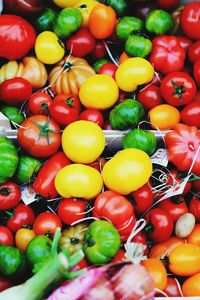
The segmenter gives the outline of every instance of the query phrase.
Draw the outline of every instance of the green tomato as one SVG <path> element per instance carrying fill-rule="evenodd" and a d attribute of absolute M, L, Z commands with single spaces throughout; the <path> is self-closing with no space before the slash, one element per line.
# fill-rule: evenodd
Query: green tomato
<path fill-rule="evenodd" d="M 138 35 L 130 35 L 126 41 L 125 46 L 125 51 L 129 56 L 142 57 L 144 58 L 150 54 L 152 50 L 152 42 L 148 39 L 142 36 Z"/>
<path fill-rule="evenodd" d="M 38 159 L 28 156 L 23 156 L 19 158 L 19 161 L 15 175 L 15 177 L 21 184 L 28 183 L 33 176 L 38 172 L 42 164 L 41 163 Z"/>
<path fill-rule="evenodd" d="M 105 58 L 104 58 L 97 60 L 93 65 L 93 67 L 96 73 L 98 73 L 98 72 L 102 65 L 103 66 L 105 64 L 110 62 L 111 61 Z"/>
<path fill-rule="evenodd" d="M 34 25 L 35 27 L 38 32 L 47 31 L 52 31 L 53 29 L 53 24 L 55 19 L 57 15 L 57 13 L 52 9 L 48 7 L 46 7 L 43 11 L 38 14 L 36 20 L 35 18 Z"/>
<path fill-rule="evenodd" d="M 146 17 L 145 24 L 146 30 L 151 33 L 153 33 L 157 35 L 161 35 L 167 33 L 174 28 L 174 23 L 173 19 L 169 13 L 163 10 L 153 10 L 153 11 L 149 13 Z"/>
<path fill-rule="evenodd" d="M 141 19 L 134 17 L 130 16 L 126 16 L 122 18 L 121 18 L 117 25 L 116 26 L 116 34 L 119 39 L 124 42 L 126 41 L 131 34 L 132 33 L 135 31 L 135 32 L 140 31 L 144 28 L 144 23 Z"/>
<path fill-rule="evenodd" d="M 78 30 L 81 25 L 82 21 L 82 15 L 79 9 L 77 8 L 69 7 L 71 8 L 66 8 L 60 11 L 60 13 L 56 16 L 55 21 L 53 25 L 54 32 L 60 37 L 63 38 L 69 37 L 72 33 Z"/>
<path fill-rule="evenodd" d="M 123 137 L 122 144 L 124 149 L 129 148 L 136 148 L 142 150 L 148 154 L 148 155 L 152 155 L 156 149 L 156 139 L 155 135 L 151 132 L 146 130 L 138 129 L 133 129 Z"/>
<path fill-rule="evenodd" d="M 121 243 L 119 234 L 116 228 L 110 222 L 102 220 L 98 220 L 91 223 L 86 232 L 85 237 L 85 244 L 83 247 L 83 249 L 87 259 L 93 264 L 102 264 L 111 261 L 118 251 Z"/>
<path fill-rule="evenodd" d="M 24 120 L 24 116 L 20 109 L 20 108 L 12 106 L 2 106 L 0 110 L 1 110 L 1 111 L 11 122 L 15 122 L 17 124 L 21 124 Z"/>

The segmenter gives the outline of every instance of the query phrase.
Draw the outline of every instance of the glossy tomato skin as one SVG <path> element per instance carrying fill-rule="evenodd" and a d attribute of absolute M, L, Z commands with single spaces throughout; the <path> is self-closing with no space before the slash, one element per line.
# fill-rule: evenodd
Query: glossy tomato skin
<path fill-rule="evenodd" d="M 164 0 L 156 0 L 157 3 L 162 9 L 166 10 L 170 10 L 174 9 L 178 6 L 180 1 L 178 0 L 166 0 L 168 1 Z"/>
<path fill-rule="evenodd" d="M 42 212 L 37 216 L 33 225 L 33 229 L 36 235 L 40 235 L 49 234 L 54 235 L 57 227 L 62 228 L 62 223 L 58 216 L 56 214 L 49 212 Z"/>
<path fill-rule="evenodd" d="M 180 217 L 186 213 L 189 213 L 188 208 L 184 200 L 178 199 L 179 200 L 171 198 L 173 199 L 171 199 L 169 198 L 164 200 L 159 203 L 158 207 L 166 211 L 170 214 L 171 218 L 173 220 L 174 224 L 178 219 Z"/>
<path fill-rule="evenodd" d="M 23 252 L 25 252 L 29 243 L 35 236 L 35 234 L 33 230 L 31 229 L 25 228 L 21 228 L 16 232 L 15 237 L 15 244 L 17 248 Z"/>
<path fill-rule="evenodd" d="M 134 202 L 134 208 L 135 212 L 137 215 L 141 215 L 145 213 L 152 205 L 154 200 L 153 193 L 148 183 L 144 185 L 131 194 L 131 195 L 136 203 L 136 205 Z"/>
<path fill-rule="evenodd" d="M 48 109 L 49 107 L 52 103 L 53 102 L 51 97 L 45 92 L 37 92 L 33 94 L 32 94 L 29 99 L 28 104 L 28 112 L 35 115 L 39 114 L 43 115 L 43 114 L 47 115 L 48 113 Z"/>
<path fill-rule="evenodd" d="M 79 120 L 85 120 L 93 122 L 97 124 L 102 128 L 104 124 L 104 119 L 103 115 L 99 110 L 90 108 L 88 109 L 86 109 L 80 113 L 79 118 Z"/>
<path fill-rule="evenodd" d="M 68 125 L 73 122 L 74 122 L 79 119 L 78 118 L 80 111 L 80 103 L 79 99 L 76 95 L 68 94 L 70 95 L 64 94 L 58 94 L 54 99 L 53 103 L 50 105 L 49 110 L 50 116 L 60 125 L 64 126 Z"/>
<path fill-rule="evenodd" d="M 168 275 L 167 280 L 167 285 L 165 289 L 162 291 L 167 294 L 168 297 L 180 297 L 182 296 L 180 292 L 180 290 L 178 286 L 178 284 L 175 278 L 169 277 Z M 161 297 L 164 295 L 157 293 L 156 292 L 156 296 Z"/>
<path fill-rule="evenodd" d="M 70 225 L 74 222 L 82 219 L 86 217 L 85 211 L 87 205 L 85 201 L 71 198 L 64 198 L 66 199 L 62 199 L 57 212 L 60 219 L 64 224 Z"/>
<path fill-rule="evenodd" d="M 10 105 L 18 106 L 21 102 L 28 100 L 32 92 L 32 86 L 29 81 L 21 77 L 13 77 L 15 78 L 8 79 L 4 81 L 0 84 L 0 99 L 7 104 Z"/>
<path fill-rule="evenodd" d="M 13 208 L 20 202 L 21 198 L 21 193 L 20 189 L 18 185 L 11 181 L 5 183 L 0 185 L 0 210 L 5 210 Z"/>
<path fill-rule="evenodd" d="M 184 36 L 177 36 L 177 38 L 181 46 L 186 52 L 188 51 L 190 47 L 193 43 L 190 39 Z"/>
<path fill-rule="evenodd" d="M 185 35 L 193 40 L 199 40 L 200 38 L 200 2 L 193 2 L 186 5 L 181 14 L 181 20 L 180 18 L 181 23 L 181 27 Z"/>
<path fill-rule="evenodd" d="M 192 102 L 185 106 L 181 112 L 181 119 L 182 123 L 183 123 L 189 126 L 195 126 L 199 128 L 200 128 L 200 102 L 198 101 L 192 101 Z"/>
<path fill-rule="evenodd" d="M 193 71 L 193 75 L 196 82 L 199 88 L 200 84 L 200 59 L 198 59 L 194 64 Z"/>
<path fill-rule="evenodd" d="M 144 232 L 141 231 L 139 232 L 135 235 L 131 241 L 135 243 L 141 244 L 147 248 L 144 250 L 144 255 L 147 255 L 148 251 L 147 237 L 146 236 Z"/>
<path fill-rule="evenodd" d="M 52 119 L 44 115 L 34 115 L 29 117 L 22 122 L 21 126 L 18 130 L 17 138 L 20 145 L 31 155 L 35 157 L 47 157 L 53 155 L 58 149 L 60 145 L 61 141 L 60 133 L 60 129 L 57 123 Z"/>
<path fill-rule="evenodd" d="M 196 60 L 200 59 L 200 41 L 196 41 L 195 43 L 191 44 L 188 50 L 188 56 L 191 63 L 194 64 Z"/>
<path fill-rule="evenodd" d="M 198 192 L 196 195 L 192 197 L 189 207 L 189 212 L 193 214 L 195 216 L 196 222 L 200 222 L 200 195 Z"/>
<path fill-rule="evenodd" d="M 20 204 L 17 205 L 14 211 L 13 216 L 9 219 L 7 223 L 7 227 L 12 231 L 15 232 L 24 226 L 32 226 L 35 220 L 35 215 L 33 209 L 29 206 L 20 203 Z"/>
<path fill-rule="evenodd" d="M 152 85 L 147 86 L 145 87 L 138 93 L 137 98 L 138 101 L 141 102 L 146 110 L 150 110 L 151 109 L 158 105 L 162 104 L 163 102 L 161 98 L 160 92 L 160 88 L 157 86 L 152 84 Z"/>
<path fill-rule="evenodd" d="M 172 234 L 174 225 L 173 226 L 173 221 L 169 213 L 166 211 L 162 209 L 158 208 L 153 208 L 150 212 L 146 217 L 148 222 L 146 229 L 150 238 L 154 241 L 157 242 L 163 242 L 169 238 Z"/>
<path fill-rule="evenodd" d="M 0 292 L 1 292 L 7 289 L 13 285 L 12 281 L 11 280 L 11 279 L 1 276 L 0 277 Z"/>
<path fill-rule="evenodd" d="M 174 168 L 172 168 L 169 173 L 168 176 L 167 180 L 167 184 L 172 185 L 174 185 L 181 182 L 182 180 L 179 176 L 178 170 Z M 192 183 L 188 181 L 186 184 L 182 194 L 183 196 L 187 194 L 188 194 L 191 189 Z"/>
<path fill-rule="evenodd" d="M 3 245 L 14 246 L 14 237 L 12 232 L 8 227 L 4 226 L 0 226 L 0 244 Z"/>
<path fill-rule="evenodd" d="M 94 59 L 100 59 L 105 57 L 107 53 L 106 50 L 105 46 L 103 41 L 99 40 L 97 40 L 94 49 L 91 54 Z"/>
<path fill-rule="evenodd" d="M 76 57 L 83 57 L 87 55 L 92 52 L 95 48 L 96 41 L 88 29 L 84 27 L 81 27 L 78 31 L 67 40 L 66 45 L 67 49 L 70 51 L 72 51 L 71 54 Z"/>
<path fill-rule="evenodd" d="M 118 68 L 114 63 L 105 63 L 105 64 L 101 66 L 98 72 L 98 74 L 106 74 L 112 76 L 114 78 L 115 78 L 115 74 Z"/>

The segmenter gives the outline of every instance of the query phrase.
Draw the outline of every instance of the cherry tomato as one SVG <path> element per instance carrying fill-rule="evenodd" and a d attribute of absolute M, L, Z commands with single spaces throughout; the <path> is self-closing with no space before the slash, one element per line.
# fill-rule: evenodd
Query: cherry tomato
<path fill-rule="evenodd" d="M 181 46 L 185 51 L 188 51 L 189 47 L 192 45 L 192 41 L 184 36 L 177 36 L 177 40 L 178 39 Z"/>
<path fill-rule="evenodd" d="M 181 14 L 181 20 L 180 18 L 181 23 L 181 27 L 185 35 L 190 38 L 194 40 L 200 40 L 200 2 L 193 2 L 186 5 Z"/>
<path fill-rule="evenodd" d="M 175 278 L 167 277 L 167 285 L 165 289 L 162 291 L 169 297 L 181 297 L 182 295 L 180 291 L 180 288 L 179 288 L 177 280 Z M 160 292 L 156 293 L 157 298 L 158 297 L 162 297 L 163 296 Z"/>
<path fill-rule="evenodd" d="M 200 224 L 195 224 L 194 228 L 190 234 L 187 238 L 187 242 L 193 244 L 198 245 L 196 246 L 200 246 Z"/>
<path fill-rule="evenodd" d="M 189 126 L 195 126 L 199 128 L 200 128 L 200 102 L 198 101 L 192 101 L 192 102 L 185 106 L 181 112 L 181 119 L 182 123 L 183 123 Z"/>
<path fill-rule="evenodd" d="M 193 75 L 196 82 L 199 88 L 200 84 L 200 59 L 198 59 L 194 64 Z"/>
<path fill-rule="evenodd" d="M 171 10 L 176 8 L 177 7 L 178 7 L 180 1 L 178 0 L 166 0 L 168 1 L 164 0 L 156 0 L 157 3 L 162 9 L 167 10 Z"/>
<path fill-rule="evenodd" d="M 150 258 L 142 262 L 142 266 L 144 266 L 150 273 L 155 283 L 155 287 L 158 289 L 163 290 L 166 288 L 167 284 L 167 272 L 162 262 L 158 259 L 152 258 Z"/>
<path fill-rule="evenodd" d="M 33 230 L 26 228 L 21 228 L 16 232 L 15 239 L 15 243 L 17 248 L 23 252 L 25 252 L 29 243 L 35 236 L 35 232 Z"/>
<path fill-rule="evenodd" d="M 95 48 L 95 40 L 93 36 L 87 28 L 83 27 L 81 27 L 78 31 L 67 40 L 66 45 L 67 49 L 72 52 L 71 53 L 71 54 L 76 57 L 83 57 L 87 55 L 92 52 Z"/>
<path fill-rule="evenodd" d="M 170 168 L 170 173 L 168 174 L 167 183 L 169 185 L 174 185 L 181 182 L 183 180 L 179 177 L 178 170 L 174 168 L 172 168 L 171 170 Z M 182 194 L 183 196 L 187 194 L 188 194 L 191 189 L 191 182 L 188 181 L 186 184 Z"/>
<path fill-rule="evenodd" d="M 42 212 L 37 216 L 33 225 L 33 229 L 36 235 L 40 235 L 49 234 L 54 235 L 57 227 L 62 228 L 62 224 L 61 221 L 57 215 L 53 213 L 49 212 Z"/>
<path fill-rule="evenodd" d="M 57 212 L 59 217 L 62 222 L 68 225 L 72 224 L 74 222 L 82 219 L 86 217 L 85 211 L 87 205 L 85 201 L 71 198 L 65 198 L 67 199 L 62 199 Z"/>
<path fill-rule="evenodd" d="M 29 81 L 21 77 L 13 77 L 15 78 L 8 79 L 4 81 L 0 84 L 0 99 L 7 104 L 16 106 L 20 104 L 21 102 L 25 101 L 29 98 L 32 93 L 32 86 Z"/>
<path fill-rule="evenodd" d="M 15 232 L 21 228 L 27 226 L 32 226 L 35 220 L 35 215 L 33 209 L 29 206 L 20 203 L 20 204 L 17 205 L 13 213 L 13 215 L 8 221 L 6 226 L 14 232 Z"/>
<path fill-rule="evenodd" d="M 13 281 L 12 283 L 11 279 L 1 276 L 0 277 L 0 292 L 1 292 L 7 289 L 13 285 Z"/>
<path fill-rule="evenodd" d="M 174 224 L 178 219 L 180 217 L 186 213 L 188 213 L 188 208 L 183 198 L 181 197 L 179 198 L 169 198 L 164 200 L 159 203 L 158 207 L 166 211 L 170 214 L 171 218 L 173 220 Z"/>
<path fill-rule="evenodd" d="M 158 105 L 162 104 L 163 102 L 161 98 L 160 92 L 160 88 L 157 86 L 152 84 L 152 85 L 147 86 L 142 89 L 138 94 L 137 96 L 137 100 L 141 102 L 146 110 L 150 110 L 151 109 Z"/>
<path fill-rule="evenodd" d="M 103 41 L 99 40 L 95 42 L 97 43 L 96 44 L 94 48 L 94 49 L 91 54 L 94 59 L 100 59 L 105 57 L 107 53 L 106 50 L 105 46 Z"/>
<path fill-rule="evenodd" d="M 149 236 L 153 241 L 158 242 L 163 242 L 170 238 L 172 234 L 174 225 L 173 226 L 173 221 L 169 213 L 166 211 L 162 209 L 158 208 L 153 208 L 147 215 L 146 217 L 148 222 L 146 229 L 147 232 Z"/>
<path fill-rule="evenodd" d="M 117 263 L 125 261 L 126 257 L 125 256 L 125 250 L 124 250 L 120 248 L 119 250 L 112 260 L 111 263 Z"/>
<path fill-rule="evenodd" d="M 91 108 L 87 109 L 86 109 L 80 113 L 79 118 L 79 120 L 85 120 L 93 122 L 97 124 L 102 128 L 104 124 L 104 119 L 102 114 L 99 110 Z"/>
<path fill-rule="evenodd" d="M 0 226 L 0 244 L 4 245 L 13 246 L 14 246 L 14 237 L 12 232 L 8 227 L 4 226 Z"/>
<path fill-rule="evenodd" d="M 32 94 L 29 99 L 28 104 L 28 110 L 30 113 L 35 115 L 40 114 L 42 115 L 43 114 L 47 115 L 48 113 L 48 109 L 49 107 L 52 103 L 53 102 L 51 97 L 45 92 L 37 92 L 33 94 Z"/>
<path fill-rule="evenodd" d="M 114 63 L 107 63 L 103 64 L 100 68 L 98 72 L 98 74 L 106 74 L 112 76 L 114 78 L 115 78 L 115 74 L 118 68 Z"/>
<path fill-rule="evenodd" d="M 5 210 L 13 208 L 20 202 L 21 198 L 21 193 L 20 189 L 18 185 L 11 181 L 10 181 L 0 185 L 0 210 Z"/>
<path fill-rule="evenodd" d="M 196 41 L 195 43 L 191 44 L 188 50 L 188 57 L 191 63 L 194 64 L 196 60 L 197 61 L 199 58 L 200 60 L 200 41 Z"/>
<path fill-rule="evenodd" d="M 154 198 L 153 197 L 153 193 L 148 183 L 144 185 L 131 194 L 131 195 L 136 203 L 135 205 L 134 203 L 134 209 L 136 214 L 141 215 L 143 214 L 152 206 Z"/>
<path fill-rule="evenodd" d="M 193 214 L 195 216 L 196 222 L 200 222 L 200 193 L 197 193 L 197 194 L 193 196 L 190 202 L 189 208 L 189 212 Z"/>

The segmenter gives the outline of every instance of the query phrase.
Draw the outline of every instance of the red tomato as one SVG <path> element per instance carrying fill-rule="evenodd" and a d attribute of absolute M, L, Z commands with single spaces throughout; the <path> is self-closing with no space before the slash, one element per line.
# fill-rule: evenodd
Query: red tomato
<path fill-rule="evenodd" d="M 91 108 L 87 109 L 81 112 L 79 116 L 79 120 L 85 120 L 93 122 L 97 124 L 102 128 L 104 124 L 104 119 L 102 114 L 99 110 Z"/>
<path fill-rule="evenodd" d="M 1 276 L 0 277 L 0 292 L 1 292 L 7 289 L 13 285 L 12 281 L 11 280 L 11 279 Z"/>
<path fill-rule="evenodd" d="M 173 72 L 164 77 L 164 78 L 161 83 L 160 90 L 161 95 L 166 102 L 171 105 L 176 106 L 182 106 L 187 104 L 191 102 L 196 94 L 197 90 L 196 85 L 193 79 L 187 74 L 183 72 Z"/>
<path fill-rule="evenodd" d="M 149 85 L 145 87 L 138 93 L 137 98 L 138 101 L 141 102 L 146 110 L 149 110 L 153 108 L 158 105 L 162 104 L 163 102 L 161 98 L 160 92 L 160 88 L 158 86 L 154 85 Z"/>
<path fill-rule="evenodd" d="M 85 201 L 71 198 L 65 198 L 67 199 L 62 199 L 57 211 L 58 215 L 62 222 L 68 225 L 70 225 L 74 222 L 82 219 L 86 217 L 85 211 L 87 205 Z"/>
<path fill-rule="evenodd" d="M 184 36 L 177 36 L 177 40 L 178 39 L 180 44 L 183 49 L 187 52 L 189 48 L 192 44 L 192 41 Z"/>
<path fill-rule="evenodd" d="M 196 42 L 192 44 L 191 44 L 188 50 L 188 56 L 191 63 L 194 64 L 195 61 L 199 59 L 200 59 L 200 40 Z"/>
<path fill-rule="evenodd" d="M 62 229 L 62 225 L 61 221 L 57 215 L 53 213 L 49 212 L 42 212 L 37 216 L 33 225 L 33 229 L 36 235 L 40 235 L 49 234 L 54 235 L 55 232 L 58 227 Z"/>
<path fill-rule="evenodd" d="M 104 165 L 106 162 L 106 161 L 103 157 L 99 157 L 97 160 L 92 163 L 88 164 L 88 166 L 95 168 L 97 171 L 101 173 L 102 171 L 102 169 Z"/>
<path fill-rule="evenodd" d="M 188 208 L 183 198 L 178 198 L 180 199 L 174 198 L 169 198 L 162 201 L 158 204 L 158 207 L 168 212 L 170 216 L 174 223 L 178 220 L 178 218 L 185 214 L 189 212 Z"/>
<path fill-rule="evenodd" d="M 167 285 L 165 289 L 162 291 L 169 297 L 180 297 L 182 296 L 180 292 L 180 289 L 179 289 L 177 281 L 176 282 L 175 278 L 168 277 L 167 280 Z M 158 297 L 162 297 L 163 296 L 160 292 L 156 293 L 157 298 Z"/>
<path fill-rule="evenodd" d="M 29 117 L 22 122 L 17 135 L 18 141 L 21 147 L 25 149 L 29 154 L 35 157 L 47 157 L 52 155 L 57 152 L 61 142 L 60 129 L 57 123 L 52 119 L 44 115 L 34 115 Z"/>
<path fill-rule="evenodd" d="M 75 95 L 69 94 L 71 95 L 63 94 L 58 94 L 54 99 L 53 103 L 50 105 L 49 110 L 50 116 L 60 125 L 64 126 L 68 125 L 73 122 L 78 120 L 78 118 L 80 111 L 80 103 L 79 98 Z"/>
<path fill-rule="evenodd" d="M 166 10 L 170 10 L 174 9 L 179 6 L 179 2 L 181 1 L 177 0 L 166 0 L 168 1 L 164 0 L 156 0 L 157 4 L 163 9 Z"/>
<path fill-rule="evenodd" d="M 148 249 L 147 238 L 145 234 L 141 231 L 137 233 L 131 241 L 132 242 L 144 245 L 145 247 L 146 245 L 146 249 L 144 251 L 145 256 L 148 252 Z"/>
<path fill-rule="evenodd" d="M 182 123 L 183 123 L 189 126 L 195 126 L 199 128 L 200 130 L 200 101 L 192 101 L 192 102 L 185 106 L 183 110 L 181 112 L 181 119 Z"/>
<path fill-rule="evenodd" d="M 52 102 L 53 102 L 51 97 L 45 92 L 37 92 L 33 94 L 32 94 L 28 102 L 28 111 L 32 114 L 36 115 L 39 114 L 43 114 L 47 115 L 48 113 L 48 109 Z"/>
<path fill-rule="evenodd" d="M 4 226 L 0 226 L 0 244 L 11 246 L 14 246 L 14 237 L 12 232 L 8 227 Z"/>
<path fill-rule="evenodd" d="M 196 180 L 192 182 L 192 189 L 196 191 L 200 191 L 200 180 Z"/>
<path fill-rule="evenodd" d="M 128 238 L 132 232 L 133 229 L 135 225 L 136 221 L 135 215 L 132 216 L 132 217 L 119 227 L 117 227 L 118 233 L 119 231 L 120 237 L 122 242 L 126 242 Z"/>
<path fill-rule="evenodd" d="M 32 226 L 35 220 L 35 215 L 33 210 L 31 207 L 24 204 L 18 204 L 15 209 L 13 213 L 13 216 L 9 219 L 7 223 L 7 227 L 14 232 L 25 226 Z"/>
<path fill-rule="evenodd" d="M 193 100 L 194 101 L 200 101 L 200 92 L 198 90 Z"/>
<path fill-rule="evenodd" d="M 125 256 L 125 250 L 124 250 L 120 248 L 119 250 L 112 260 L 111 263 L 117 263 L 125 261 L 126 257 Z"/>
<path fill-rule="evenodd" d="M 97 41 L 94 49 L 91 54 L 93 55 L 91 56 L 95 59 L 100 59 L 105 57 L 107 53 L 106 50 L 105 46 L 103 41 L 99 40 L 100 41 Z"/>
<path fill-rule="evenodd" d="M 194 2 L 186 5 L 181 14 L 181 20 L 180 18 L 181 23 L 181 27 L 185 35 L 190 38 L 194 40 L 199 40 L 200 38 L 200 2 Z"/>
<path fill-rule="evenodd" d="M 5 210 L 13 208 L 20 202 L 21 198 L 21 192 L 19 186 L 14 183 L 15 182 L 10 181 L 0 185 L 0 210 Z"/>
<path fill-rule="evenodd" d="M 150 238 L 155 242 L 163 242 L 168 239 L 169 239 L 172 234 L 174 225 L 171 217 L 169 213 L 166 211 L 162 209 L 158 208 L 153 208 L 147 215 L 146 217 L 148 222 L 146 229 L 147 232 Z"/>
<path fill-rule="evenodd" d="M 200 86 L 200 59 L 199 59 L 194 63 L 193 70 L 193 75 L 196 82 L 199 88 Z"/>
<path fill-rule="evenodd" d="M 0 84 L 0 99 L 8 105 L 12 105 L 16 106 L 20 104 L 22 102 L 27 100 L 30 96 L 32 92 L 32 86 L 29 81 L 21 77 L 13 77 L 15 78 L 8 79 L 4 81 Z"/>
<path fill-rule="evenodd" d="M 154 200 L 153 193 L 151 189 L 147 183 L 137 190 L 131 194 L 131 195 L 136 203 L 135 205 L 134 203 L 134 208 L 135 212 L 137 215 L 141 215 L 145 213 L 152 205 Z"/>
<path fill-rule="evenodd" d="M 189 212 L 195 216 L 196 222 L 198 222 L 199 224 L 200 220 L 200 193 L 197 193 L 197 194 L 193 196 L 190 202 L 189 208 Z"/>
<path fill-rule="evenodd" d="M 67 49 L 70 51 L 73 56 L 79 57 L 83 57 L 87 55 L 93 51 L 95 47 L 95 40 L 93 36 L 87 28 L 83 27 L 81 27 L 78 31 L 67 40 L 66 45 Z"/>
<path fill-rule="evenodd" d="M 168 174 L 167 183 L 169 185 L 174 185 L 181 182 L 183 180 L 179 177 L 178 170 L 174 168 L 175 169 L 170 169 L 170 173 Z M 186 184 L 182 194 L 183 196 L 187 194 L 188 194 L 191 189 L 191 182 L 188 181 L 187 184 Z"/>
<path fill-rule="evenodd" d="M 115 80 L 115 74 L 118 68 L 114 63 L 106 63 L 104 64 L 100 67 L 100 68 L 98 72 L 98 74 L 106 74 L 113 77 Z"/>

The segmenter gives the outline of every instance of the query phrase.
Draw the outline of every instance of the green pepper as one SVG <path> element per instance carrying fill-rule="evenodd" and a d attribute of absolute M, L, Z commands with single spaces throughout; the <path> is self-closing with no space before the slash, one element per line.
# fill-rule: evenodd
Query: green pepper
<path fill-rule="evenodd" d="M 120 247 L 120 237 L 118 232 L 116 228 L 110 222 L 102 220 L 99 220 L 92 222 L 88 228 L 85 235 L 85 244 L 83 247 L 83 249 L 87 259 L 93 264 L 102 264 L 111 261 L 118 251 Z"/>
<path fill-rule="evenodd" d="M 126 100 L 119 104 L 114 108 L 111 111 L 109 117 L 110 122 L 113 129 L 124 130 L 131 128 L 137 125 L 141 122 L 143 118 L 145 113 L 144 108 L 142 104 L 136 100 L 130 99 L 126 99 Z"/>
<path fill-rule="evenodd" d="M 140 31 L 144 28 L 144 23 L 141 19 L 134 17 L 130 16 L 126 16 L 122 18 L 121 19 L 116 26 L 116 34 L 117 36 L 121 41 L 125 42 L 132 33 Z"/>
<path fill-rule="evenodd" d="M 0 245 L 0 273 L 5 276 L 10 276 L 18 279 L 18 277 L 20 277 L 24 275 L 26 270 L 26 261 L 25 257 L 20 250 L 14 247 L 5 245 Z"/>
<path fill-rule="evenodd" d="M 167 33 L 171 30 L 172 30 L 174 26 L 174 22 L 172 16 L 167 12 L 163 10 L 153 10 L 153 11 L 149 13 L 146 17 L 145 24 L 146 30 L 151 33 L 153 33 L 157 35 L 162 35 Z"/>
<path fill-rule="evenodd" d="M 21 124 L 24 120 L 24 116 L 20 109 L 20 108 L 12 106 L 2 106 L 0 110 L 11 122 L 15 122 L 17 124 Z"/>
<path fill-rule="evenodd" d="M 152 49 L 152 42 L 147 38 L 143 36 L 139 35 L 130 35 L 126 41 L 125 46 L 125 51 L 129 56 L 142 57 L 144 58 L 150 54 Z"/>
<path fill-rule="evenodd" d="M 37 17 L 34 22 L 34 26 L 38 32 L 47 31 L 53 31 L 53 24 L 55 19 L 57 15 L 57 13 L 52 9 L 48 7 L 46 7 L 43 11 L 38 14 Z"/>
<path fill-rule="evenodd" d="M 111 61 L 105 58 L 104 58 L 97 60 L 93 65 L 93 67 L 96 73 L 98 73 L 98 72 L 102 65 L 103 66 L 105 64 L 110 62 Z"/>
<path fill-rule="evenodd" d="M 151 132 L 146 130 L 138 129 L 134 129 L 129 132 L 123 137 L 122 144 L 124 149 L 129 148 L 136 148 L 142 150 L 148 154 L 148 155 L 152 155 L 156 149 L 156 139 L 155 135 Z"/>
<path fill-rule="evenodd" d="M 125 15 L 128 8 L 128 5 L 126 0 L 102 0 L 101 2 L 107 5 L 112 7 L 116 12 L 116 14 L 119 16 L 117 17 L 121 17 Z"/>
<path fill-rule="evenodd" d="M 78 30 L 81 25 L 82 21 L 82 14 L 78 8 L 68 7 L 70 8 L 65 8 L 59 12 L 59 13 L 56 17 L 53 26 L 54 31 L 59 37 L 64 38 L 68 37 L 74 32 Z"/>
<path fill-rule="evenodd" d="M 15 175 L 16 180 L 17 179 L 19 183 L 23 184 L 29 182 L 32 177 L 38 172 L 42 164 L 41 163 L 38 159 L 28 156 L 23 156 L 19 158 L 19 161 Z"/>

